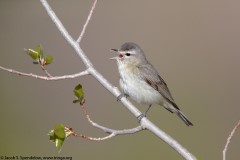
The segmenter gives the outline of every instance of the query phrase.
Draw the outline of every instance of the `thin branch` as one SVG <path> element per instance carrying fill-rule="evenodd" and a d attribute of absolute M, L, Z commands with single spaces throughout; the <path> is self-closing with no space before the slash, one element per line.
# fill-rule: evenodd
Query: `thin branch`
<path fill-rule="evenodd" d="M 83 71 L 75 74 L 70 75 L 58 76 L 42 76 L 31 73 L 26 73 L 18 71 L 11 69 L 10 69 L 0 66 L 0 70 L 1 69 L 8 72 L 19 75 L 23 76 L 32 77 L 38 79 L 46 80 L 51 81 L 61 80 L 66 79 L 71 79 L 82 76 L 88 75 L 90 74 L 88 70 Z"/>
<path fill-rule="evenodd" d="M 82 138 L 87 140 L 96 141 L 101 141 L 109 139 L 115 136 L 113 133 L 108 135 L 109 136 L 101 137 L 97 137 L 99 138 L 94 137 L 90 137 L 82 134 L 75 133 L 72 128 L 65 127 L 65 132 L 68 132 L 68 136 L 66 137 L 72 136 Z"/>
<path fill-rule="evenodd" d="M 117 130 L 108 128 L 98 124 L 96 122 L 92 121 L 87 111 L 85 105 L 80 103 L 81 109 L 82 109 L 84 114 L 86 118 L 92 126 L 93 126 L 104 131 L 104 132 L 110 134 L 104 137 L 91 137 L 81 134 L 74 132 L 72 128 L 65 127 L 66 132 L 69 132 L 68 137 L 72 135 L 72 136 L 77 137 L 78 137 L 89 140 L 94 141 L 101 141 L 109 139 L 115 137 L 113 136 L 129 134 L 133 134 L 140 131 L 144 130 L 142 126 L 140 125 L 134 128 L 129 129 Z"/>
<path fill-rule="evenodd" d="M 223 153 L 223 160 L 226 160 L 226 154 L 228 149 L 228 145 L 229 145 L 233 136 L 236 132 L 237 130 L 240 126 L 240 119 L 239 121 L 235 127 L 233 129 L 227 139 L 227 141 L 224 148 Z"/>
<path fill-rule="evenodd" d="M 48 77 L 54 77 L 44 68 L 43 70 L 47 76 Z"/>
<path fill-rule="evenodd" d="M 40 0 L 40 1 L 47 12 L 47 13 L 60 32 L 66 40 L 73 48 L 76 52 L 79 57 L 80 57 L 87 68 L 94 66 L 92 64 L 87 57 L 83 52 L 79 45 L 71 36 L 65 28 L 61 21 L 58 18 L 46 0 Z"/>
<path fill-rule="evenodd" d="M 40 65 L 42 70 L 44 71 L 47 77 L 53 77 L 46 69 L 44 66 Z"/>
<path fill-rule="evenodd" d="M 50 17 L 57 27 L 58 29 L 66 40 L 73 48 L 76 52 L 77 54 L 82 60 L 86 67 L 89 71 L 96 79 L 99 82 L 110 92 L 115 96 L 117 97 L 122 94 L 121 93 L 120 91 L 109 82 L 95 69 L 90 61 L 86 55 L 82 50 L 77 42 L 72 38 L 54 12 L 47 2 L 46 0 L 40 0 L 40 1 Z M 183 157 L 188 160 L 196 160 L 196 158 L 188 151 L 175 140 L 171 137 L 161 130 L 155 125 L 145 117 L 143 118 L 142 118 L 140 123 L 141 123 L 142 128 L 147 129 L 165 142 L 174 149 Z M 137 108 L 124 97 L 121 100 L 122 104 L 136 117 L 137 117 L 142 114 L 141 113 Z"/>
<path fill-rule="evenodd" d="M 107 133 L 116 135 L 127 134 L 132 134 L 140 131 L 143 130 L 143 127 L 140 125 L 134 128 L 129 129 L 117 130 L 111 129 L 98 124 L 91 120 L 91 119 L 87 111 L 85 106 L 84 105 L 80 105 L 82 109 L 85 116 L 91 125 L 102 130 Z"/>
<path fill-rule="evenodd" d="M 90 11 L 90 12 L 84 25 L 80 35 L 77 40 L 77 43 L 81 43 L 79 42 L 81 41 L 83 36 L 84 36 L 86 29 L 91 18 L 94 10 L 96 6 L 97 2 L 97 0 L 95 0 Z"/>

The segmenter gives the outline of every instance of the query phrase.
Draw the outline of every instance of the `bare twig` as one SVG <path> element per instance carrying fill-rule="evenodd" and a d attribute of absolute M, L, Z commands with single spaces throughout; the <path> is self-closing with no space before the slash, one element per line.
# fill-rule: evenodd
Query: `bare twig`
<path fill-rule="evenodd" d="M 120 91 L 109 82 L 95 69 L 90 61 L 79 45 L 79 43 L 72 38 L 65 28 L 52 9 L 49 5 L 46 0 L 40 0 L 40 1 L 50 17 L 57 27 L 58 29 L 66 40 L 73 48 L 76 52 L 77 54 L 82 60 L 86 67 L 89 71 L 96 79 L 99 82 L 110 92 L 115 96 L 117 97 L 122 94 L 121 93 Z M 196 160 L 196 158 L 188 151 L 175 140 L 171 137 L 161 130 L 155 125 L 145 117 L 140 120 L 142 128 L 147 129 L 157 136 L 169 145 L 174 149 L 183 157 L 188 160 Z M 122 104 L 136 117 L 137 117 L 142 114 L 137 108 L 124 97 L 121 100 Z"/>
<path fill-rule="evenodd" d="M 84 76 L 89 74 L 89 71 L 87 70 L 74 74 L 70 75 L 58 76 L 50 76 L 52 77 L 46 76 L 42 76 L 30 73 L 26 73 L 18 71 L 11 69 L 5 68 L 1 66 L 0 65 L 0 69 L 1 69 L 5 71 L 7 71 L 11 73 L 23 76 L 33 77 L 33 78 L 45 80 L 52 81 L 67 79 L 72 79 L 77 77 Z"/>
<path fill-rule="evenodd" d="M 82 134 L 76 133 L 74 132 L 72 128 L 69 128 L 65 127 L 65 129 L 66 131 L 72 133 L 68 135 L 70 136 L 71 135 L 77 137 L 78 137 L 89 140 L 94 141 L 101 141 L 106 140 L 118 135 L 133 134 L 142 130 L 143 130 L 143 127 L 140 125 L 134 128 L 128 129 L 116 130 L 108 128 L 98 124 L 91 120 L 89 115 L 84 104 L 80 104 L 81 108 L 82 109 L 85 116 L 91 125 L 95 127 L 104 131 L 104 132 L 109 134 L 108 136 L 102 137 L 90 137 Z"/>
<path fill-rule="evenodd" d="M 72 128 L 65 127 L 65 132 L 68 132 L 69 133 L 67 137 L 71 136 L 78 137 L 89 140 L 94 141 L 101 141 L 109 139 L 115 136 L 113 133 L 108 135 L 109 136 L 101 137 L 97 137 L 99 138 L 94 137 L 90 137 L 82 134 L 76 133 L 74 132 Z"/>
<path fill-rule="evenodd" d="M 54 77 L 44 68 L 43 70 L 47 76 L 48 77 Z"/>
<path fill-rule="evenodd" d="M 85 106 L 84 105 L 80 105 L 82 109 L 85 116 L 92 126 L 93 125 L 95 127 L 100 129 L 107 133 L 114 134 L 114 135 L 127 134 L 132 134 L 140 131 L 143 130 L 143 127 L 140 125 L 134 128 L 130 129 L 116 130 L 105 127 L 96 123 L 91 120 L 89 115 L 87 111 Z"/>
<path fill-rule="evenodd" d="M 44 66 L 40 65 L 42 69 L 45 73 L 47 77 L 53 77 L 46 69 Z"/>
<path fill-rule="evenodd" d="M 90 12 L 84 25 L 80 35 L 77 40 L 77 44 L 78 42 L 79 44 L 82 39 L 83 35 L 84 35 L 88 24 L 90 20 L 92 15 L 97 3 L 97 0 L 95 0 L 90 11 Z"/>
<path fill-rule="evenodd" d="M 235 127 L 233 129 L 227 139 L 227 141 L 224 148 L 223 153 L 223 160 L 226 160 L 226 153 L 228 149 L 228 145 L 229 145 L 233 136 L 237 130 L 240 126 L 240 119 L 239 121 Z"/>

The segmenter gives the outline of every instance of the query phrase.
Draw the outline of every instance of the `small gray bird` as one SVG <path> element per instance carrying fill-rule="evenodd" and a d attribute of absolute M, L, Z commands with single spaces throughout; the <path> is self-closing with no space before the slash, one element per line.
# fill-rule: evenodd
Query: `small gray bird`
<path fill-rule="evenodd" d="M 118 68 L 120 76 L 120 86 L 123 91 L 125 96 L 129 96 L 138 103 L 143 104 L 149 105 L 147 110 L 144 115 L 145 115 L 150 108 L 152 104 L 157 104 L 162 106 L 166 109 L 172 113 L 176 113 L 180 119 L 181 118 L 187 126 L 193 125 L 181 111 L 175 102 L 165 82 L 159 75 L 155 68 L 148 61 L 145 56 L 143 51 L 137 44 L 130 42 L 123 44 L 120 49 L 111 49 L 119 54 L 117 55 L 119 56 L 111 58 L 117 61 Z"/>

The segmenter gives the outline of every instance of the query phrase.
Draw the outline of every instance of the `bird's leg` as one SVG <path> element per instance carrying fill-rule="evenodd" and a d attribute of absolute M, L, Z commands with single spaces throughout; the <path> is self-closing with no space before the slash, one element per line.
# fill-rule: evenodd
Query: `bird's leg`
<path fill-rule="evenodd" d="M 141 114 L 137 117 L 140 122 L 142 118 L 145 117 L 146 117 L 147 113 L 151 107 L 151 104 L 150 104 L 145 112 Z"/>
<path fill-rule="evenodd" d="M 129 97 L 129 95 L 125 93 L 122 94 L 121 94 L 117 97 L 117 101 L 120 101 L 122 99 L 120 98 L 127 97 L 125 98 Z"/>

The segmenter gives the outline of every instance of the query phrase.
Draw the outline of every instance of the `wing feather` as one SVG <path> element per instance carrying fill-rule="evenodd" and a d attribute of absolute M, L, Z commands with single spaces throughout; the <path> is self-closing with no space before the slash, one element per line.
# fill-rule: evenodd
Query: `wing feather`
<path fill-rule="evenodd" d="M 171 104 L 177 109 L 180 110 L 179 108 L 174 101 L 174 100 L 168 88 L 166 83 L 165 82 L 160 76 L 157 72 L 153 67 L 152 65 L 148 64 L 147 65 L 141 66 L 138 67 L 140 72 L 140 75 L 142 79 L 156 90 Z M 150 73 L 152 74 L 149 74 Z"/>

